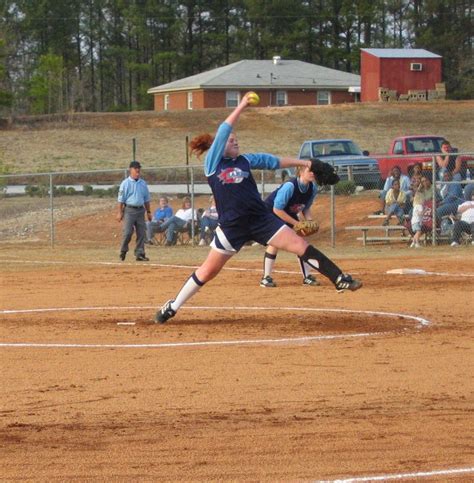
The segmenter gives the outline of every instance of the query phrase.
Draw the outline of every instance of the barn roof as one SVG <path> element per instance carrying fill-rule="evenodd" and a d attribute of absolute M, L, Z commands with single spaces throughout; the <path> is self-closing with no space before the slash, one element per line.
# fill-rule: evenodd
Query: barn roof
<path fill-rule="evenodd" d="M 309 89 L 324 88 L 346 89 L 350 86 L 360 86 L 360 75 L 353 74 L 297 60 L 280 60 L 276 63 L 272 60 L 242 60 L 234 63 L 149 89 L 147 93 L 157 93 L 162 92 L 195 89 L 237 89 L 242 88 L 249 89 L 288 88 L 305 88 Z"/>
<path fill-rule="evenodd" d="M 370 48 L 363 48 L 360 50 L 380 58 L 442 58 L 440 55 L 430 52 L 424 49 L 396 49 Z"/>

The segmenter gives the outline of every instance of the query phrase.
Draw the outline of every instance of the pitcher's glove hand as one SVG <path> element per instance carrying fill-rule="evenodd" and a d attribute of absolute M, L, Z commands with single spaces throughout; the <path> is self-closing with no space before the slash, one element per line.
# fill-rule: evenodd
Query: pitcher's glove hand
<path fill-rule="evenodd" d="M 317 184 L 321 186 L 326 185 L 334 185 L 338 183 L 340 179 L 336 172 L 335 168 L 331 165 L 316 158 L 311 158 L 311 171 L 314 173 Z"/>
<path fill-rule="evenodd" d="M 303 220 L 305 221 L 300 221 L 296 223 L 293 227 L 293 228 L 297 235 L 304 237 L 311 235 L 315 233 L 319 230 L 319 225 L 317 221 L 313 220 Z"/>

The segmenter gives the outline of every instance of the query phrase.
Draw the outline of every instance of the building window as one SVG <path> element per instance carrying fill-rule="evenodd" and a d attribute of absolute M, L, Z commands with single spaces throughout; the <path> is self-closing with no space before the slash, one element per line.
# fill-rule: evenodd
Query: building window
<path fill-rule="evenodd" d="M 326 105 L 331 104 L 331 96 L 329 91 L 324 91 L 322 90 L 317 92 L 317 104 L 320 105 Z"/>
<path fill-rule="evenodd" d="M 276 91 L 276 105 L 280 106 L 288 104 L 287 93 L 286 91 L 278 90 L 280 91 Z"/>
<path fill-rule="evenodd" d="M 240 92 L 238 91 L 226 91 L 226 107 L 237 107 L 240 101 Z"/>
<path fill-rule="evenodd" d="M 164 97 L 164 109 L 165 111 L 169 110 L 169 94 L 165 94 Z"/>
<path fill-rule="evenodd" d="M 192 92 L 188 92 L 187 95 L 187 106 L 188 110 L 192 110 L 193 108 L 193 94 Z"/>

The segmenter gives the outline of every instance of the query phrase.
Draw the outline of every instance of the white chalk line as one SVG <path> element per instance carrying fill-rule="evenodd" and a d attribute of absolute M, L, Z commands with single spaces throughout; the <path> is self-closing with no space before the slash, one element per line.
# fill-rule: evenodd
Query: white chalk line
<path fill-rule="evenodd" d="M 175 268 L 180 269 L 188 269 L 190 270 L 199 268 L 199 265 L 194 265 L 166 264 L 151 262 L 147 262 L 146 264 L 142 264 L 122 262 L 85 262 L 63 261 L 49 261 L 27 260 L 22 260 L 0 259 L 0 263 L 6 263 L 10 264 L 17 263 L 28 264 L 57 265 L 89 265 L 110 266 L 141 267 L 139 268 L 148 267 Z M 261 272 L 261 269 L 255 268 L 223 267 L 223 270 L 245 272 L 249 271 L 254 272 Z M 275 273 L 290 274 L 300 274 L 300 271 L 277 270 L 272 271 Z"/>
<path fill-rule="evenodd" d="M 315 336 L 289 337 L 274 339 L 254 339 L 186 342 L 145 344 L 90 344 L 68 343 L 27 343 L 23 342 L 13 343 L 0 343 L 0 347 L 75 348 L 154 348 L 189 347 L 244 345 L 275 344 L 290 343 L 294 344 L 322 340 L 329 340 L 368 337 L 386 334 L 391 331 L 384 332 L 370 332 L 351 334 L 343 334 Z M 215 310 L 236 311 L 240 310 L 249 311 L 288 311 L 360 314 L 371 316 L 393 317 L 416 321 L 419 327 L 425 327 L 431 322 L 423 318 L 411 315 L 387 312 L 340 309 L 310 308 L 298 307 L 268 307 L 224 306 L 186 306 L 179 310 Z M 103 307 L 71 307 L 28 309 L 17 309 L 1 310 L 0 314 L 7 315 L 15 314 L 75 311 L 145 310 L 157 308 L 153 306 L 128 306 L 124 307 L 116 306 Z"/>
<path fill-rule="evenodd" d="M 407 478 L 424 478 L 436 476 L 445 476 L 474 473 L 474 467 L 467 468 L 458 468 L 442 470 L 437 470 L 421 472 L 402 473 L 396 474 L 390 474 L 374 476 L 355 477 L 346 479 L 326 480 L 316 480 L 320 483 L 346 483 L 369 482 L 380 481 L 399 480 Z"/>
<path fill-rule="evenodd" d="M 87 265 L 110 266 L 143 267 L 158 267 L 165 268 L 188 269 L 190 270 L 199 268 L 199 265 L 161 264 L 163 263 L 147 262 L 146 264 L 142 264 L 118 262 L 85 262 L 63 261 L 49 261 L 27 260 L 22 260 L 0 259 L 0 263 L 6 263 L 10 264 L 15 263 L 53 265 Z M 417 272 L 412 271 L 408 273 L 408 271 L 403 273 L 395 273 L 399 275 L 410 275 L 408 276 L 418 275 L 452 277 L 474 277 L 474 274 L 466 273 L 433 272 L 429 271 Z M 226 267 L 221 270 L 244 272 L 261 272 L 260 268 Z M 300 271 L 283 270 L 275 269 L 273 273 L 290 274 L 300 274 Z M 353 274 L 359 274 L 359 272 L 350 272 Z M 390 269 L 387 273 L 391 272 Z"/>

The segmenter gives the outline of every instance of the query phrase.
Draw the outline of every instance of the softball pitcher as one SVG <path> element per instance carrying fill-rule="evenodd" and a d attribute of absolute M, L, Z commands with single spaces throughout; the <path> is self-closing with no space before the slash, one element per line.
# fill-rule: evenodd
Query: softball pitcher
<path fill-rule="evenodd" d="M 290 167 L 310 167 L 318 184 L 335 184 L 339 179 L 331 166 L 318 160 L 301 160 L 290 158 L 280 158 L 266 153 L 240 154 L 237 136 L 232 131 L 243 110 L 249 105 L 248 92 L 242 99 L 239 104 L 219 127 L 214 139 L 209 133 L 198 136 L 190 142 L 191 151 L 199 155 L 208 151 L 205 161 L 205 173 L 214 196 L 219 217 L 217 227 L 210 251 L 205 261 L 187 280 L 175 298 L 166 302 L 156 314 L 155 322 L 163 323 L 175 316 L 180 307 L 219 273 L 229 259 L 240 250 L 247 241 L 254 240 L 263 245 L 268 245 L 294 253 L 333 282 L 337 290 L 358 290 L 363 284 L 344 273 L 326 256 L 299 236 L 279 218 L 268 210 L 260 196 L 251 169 L 276 169 Z"/>

